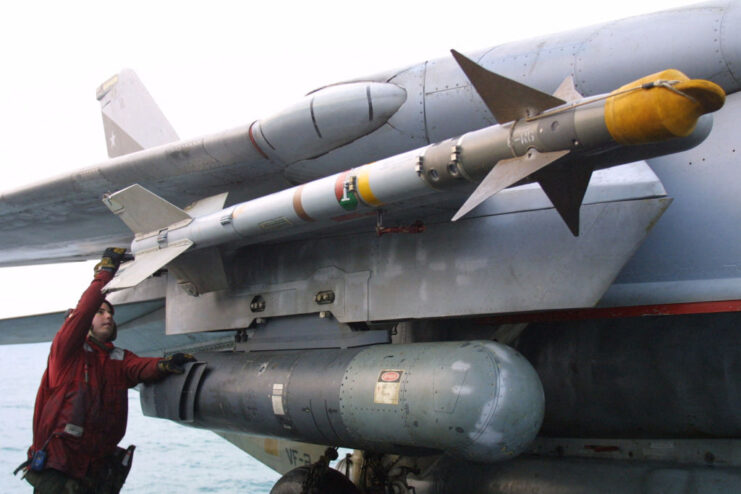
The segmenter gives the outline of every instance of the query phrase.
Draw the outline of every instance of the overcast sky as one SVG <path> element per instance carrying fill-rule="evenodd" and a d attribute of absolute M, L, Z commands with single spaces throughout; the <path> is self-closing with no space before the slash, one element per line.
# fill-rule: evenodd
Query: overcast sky
<path fill-rule="evenodd" d="M 565 0 L 558 2 L 409 1 L 337 2 L 156 1 L 96 2 L 4 2 L 0 8 L 0 131 L 0 192 L 106 160 L 106 151 L 95 87 L 125 66 L 134 69 L 183 139 L 242 125 L 281 109 L 315 87 L 447 55 L 451 47 L 463 52 L 516 40 L 690 3 L 668 0 L 608 2 Z M 61 267 L 0 268 L 0 318 L 59 309 L 74 304 L 91 275 L 91 266 L 72 264 Z"/>

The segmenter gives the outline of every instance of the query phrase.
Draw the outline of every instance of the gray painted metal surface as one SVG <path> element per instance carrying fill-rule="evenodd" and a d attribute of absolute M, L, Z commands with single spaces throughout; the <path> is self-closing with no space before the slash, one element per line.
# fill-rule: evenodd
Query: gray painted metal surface
<path fill-rule="evenodd" d="M 332 319 L 328 312 L 320 312 L 319 318 L 315 315 L 282 317 L 269 320 L 259 319 L 251 330 L 244 330 L 238 338 L 234 350 L 241 351 L 298 350 L 308 349 L 339 348 L 349 348 L 390 343 L 388 331 L 382 329 L 374 330 L 354 330 L 347 325 L 338 323 Z"/>
<path fill-rule="evenodd" d="M 161 356 L 166 353 L 178 351 L 189 352 L 234 348 L 234 334 L 216 332 L 169 336 L 165 334 L 165 302 L 167 283 L 167 276 L 149 278 L 147 283 L 130 290 L 110 294 L 106 297 L 116 308 L 115 318 L 118 329 L 117 346 L 127 349 L 141 356 Z M 0 344 L 21 344 L 51 341 L 63 323 L 64 312 L 51 313 L 0 320 Z"/>
<path fill-rule="evenodd" d="M 2 344 L 20 344 L 50 341 L 62 325 L 65 319 L 65 311 L 52 313 L 18 317 L 0 320 L 0 332 Z M 153 314 L 164 310 L 164 299 L 141 302 L 140 303 L 117 306 L 115 318 L 119 329 L 123 330 L 128 323 L 149 317 Z M 161 325 L 157 324 L 157 330 L 161 330 Z M 119 333 L 122 338 L 124 333 Z"/>
<path fill-rule="evenodd" d="M 661 494 L 670 493 L 725 494 L 741 491 L 741 470 L 734 468 L 689 466 L 658 462 L 648 462 L 640 463 L 603 460 L 521 457 L 509 462 L 486 466 L 455 462 L 443 462 L 430 469 L 428 478 L 421 480 L 410 480 L 409 484 L 415 487 L 417 494 L 441 494 L 455 492 L 463 492 L 473 494 L 549 494 L 553 493 L 584 494 Z"/>
<path fill-rule="evenodd" d="M 317 461 L 326 451 L 327 445 L 318 445 L 289 440 L 282 438 L 273 438 L 221 431 L 216 433 L 265 465 L 280 473 L 284 474 L 298 466 L 309 465 Z"/>
<path fill-rule="evenodd" d="M 230 271 L 234 289 L 190 297 L 170 281 L 167 297 L 167 333 L 173 334 L 207 330 L 248 328 L 254 319 L 329 311 L 341 322 L 437 317 L 592 306 L 596 303 L 669 203 L 668 198 L 647 198 L 585 205 L 582 209 L 583 230 L 581 237 L 573 237 L 553 209 L 538 209 L 524 212 L 479 217 L 451 223 L 446 220 L 427 225 L 425 233 L 379 236 L 370 232 L 267 245 L 256 245 L 243 250 L 232 260 Z M 315 299 L 317 292 L 331 289 L 337 296 L 331 304 L 318 304 Z M 250 308 L 250 302 L 258 296 L 266 300 L 265 308 L 257 313 Z M 550 243 L 532 240 L 540 236 L 547 237 Z M 538 190 L 537 201 L 547 201 Z"/>
<path fill-rule="evenodd" d="M 201 362 L 189 366 L 185 375 L 143 387 L 141 398 L 145 414 L 216 430 L 256 433 L 308 442 L 389 452 L 445 451 L 474 461 L 493 462 L 514 457 L 529 446 L 541 424 L 544 404 L 542 388 L 536 374 L 526 360 L 513 349 L 493 342 L 473 341 L 403 345 L 385 345 L 343 350 L 315 350 L 296 352 L 203 353 L 198 355 Z"/>
<path fill-rule="evenodd" d="M 541 435 L 559 437 L 644 438 L 741 438 L 741 418 L 738 413 L 741 403 L 737 377 L 741 371 L 741 335 L 738 330 L 741 315 L 734 313 L 700 314 L 669 317 L 654 317 L 539 323 L 529 325 L 513 344 L 535 367 L 543 381 L 548 407 Z"/>
<path fill-rule="evenodd" d="M 612 306 L 691 302 L 710 300 L 741 300 L 741 258 L 739 230 L 733 226 L 741 224 L 741 212 L 738 183 L 740 143 L 738 139 L 738 123 L 741 110 L 741 94 L 728 97 L 725 108 L 715 114 L 713 130 L 706 141 L 696 148 L 674 155 L 650 159 L 649 163 L 674 201 L 645 243 L 637 252 L 605 295 L 601 305 Z"/>
<path fill-rule="evenodd" d="M 685 465 L 729 467 L 741 467 L 741 439 L 667 439 L 663 438 L 647 439 L 583 438 L 562 438 L 538 437 L 529 452 L 539 456 L 562 457 L 570 457 L 617 460 L 638 462 L 651 461 L 673 462 Z"/>
<path fill-rule="evenodd" d="M 207 333 L 197 333 L 169 336 L 164 334 L 164 299 L 117 305 L 115 317 L 118 328 L 118 334 L 115 344 L 121 348 L 125 348 L 141 356 L 159 356 L 176 351 L 192 351 L 224 348 L 232 348 L 234 344 L 234 335 L 215 332 Z M 0 344 L 24 344 L 51 341 L 63 323 L 65 313 L 54 313 L 20 317 L 0 320 Z"/>

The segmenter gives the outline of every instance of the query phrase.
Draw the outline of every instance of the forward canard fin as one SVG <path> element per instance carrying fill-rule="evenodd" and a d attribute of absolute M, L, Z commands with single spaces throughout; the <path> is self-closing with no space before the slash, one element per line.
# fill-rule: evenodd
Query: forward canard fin
<path fill-rule="evenodd" d="M 565 104 L 564 100 L 495 73 L 488 70 L 456 51 L 451 49 L 452 55 L 499 124 L 534 116 L 546 110 Z"/>

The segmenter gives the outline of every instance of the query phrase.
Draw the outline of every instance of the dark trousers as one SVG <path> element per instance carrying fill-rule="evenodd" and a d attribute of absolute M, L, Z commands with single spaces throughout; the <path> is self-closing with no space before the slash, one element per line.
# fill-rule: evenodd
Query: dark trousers
<path fill-rule="evenodd" d="M 90 485 L 88 482 L 82 481 L 72 478 L 57 470 L 48 468 L 40 472 L 28 471 L 25 478 L 30 484 L 34 486 L 34 494 L 95 494 L 94 486 Z"/>
<path fill-rule="evenodd" d="M 47 468 L 39 472 L 28 470 L 25 476 L 26 480 L 34 487 L 34 494 L 118 494 L 123 486 L 127 477 L 132 464 L 134 446 L 130 446 L 127 450 L 118 447 L 112 455 L 102 459 L 94 473 L 88 472 L 87 476 L 81 480 L 73 478 L 58 470 Z"/>

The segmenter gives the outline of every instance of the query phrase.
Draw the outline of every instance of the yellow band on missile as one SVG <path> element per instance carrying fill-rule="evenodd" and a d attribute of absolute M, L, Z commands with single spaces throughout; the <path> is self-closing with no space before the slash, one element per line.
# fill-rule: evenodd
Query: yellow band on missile
<path fill-rule="evenodd" d="M 714 83 L 704 80 L 691 80 L 679 70 L 669 69 L 643 78 L 626 85 L 611 93 L 605 103 L 605 123 L 610 134 L 618 143 L 626 145 L 644 144 L 676 137 L 685 137 L 694 130 L 698 119 L 701 115 L 715 111 L 722 107 L 725 101 L 725 93 L 721 87 Z M 663 83 L 650 86 L 645 85 L 658 81 Z"/>
<path fill-rule="evenodd" d="M 376 207 L 384 205 L 372 192 L 369 182 L 369 175 L 367 165 L 364 165 L 359 171 L 357 178 L 357 183 L 358 191 L 362 200 L 367 204 Z"/>

